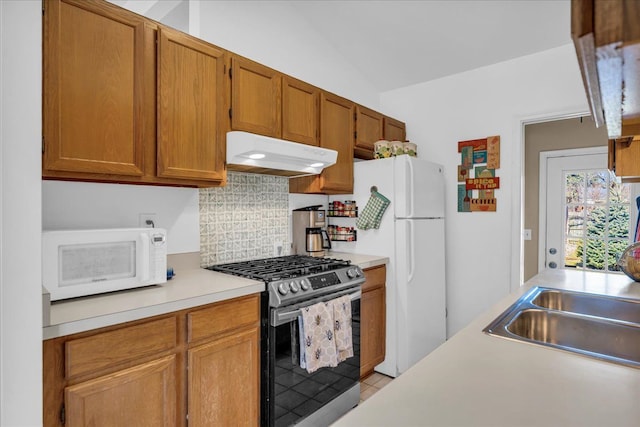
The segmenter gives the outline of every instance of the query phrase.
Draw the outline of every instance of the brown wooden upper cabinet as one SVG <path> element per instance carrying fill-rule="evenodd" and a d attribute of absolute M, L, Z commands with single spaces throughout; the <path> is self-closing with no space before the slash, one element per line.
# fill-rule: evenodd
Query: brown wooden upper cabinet
<path fill-rule="evenodd" d="M 390 141 L 406 141 L 406 128 L 405 123 L 390 117 L 384 116 L 384 139 Z"/>
<path fill-rule="evenodd" d="M 230 66 L 231 90 L 231 103 L 230 107 L 231 129 L 249 132 L 277 138 L 281 138 L 281 89 L 282 79 L 280 73 L 263 65 L 238 56 L 232 56 Z"/>
<path fill-rule="evenodd" d="M 591 112 L 597 127 L 605 124 L 610 138 L 630 137 L 640 134 L 640 3 L 636 0 L 571 0 L 571 33 L 574 43 Z"/>
<path fill-rule="evenodd" d="M 609 169 L 615 172 L 616 176 L 621 177 L 623 182 L 640 182 L 640 134 L 632 139 L 622 140 L 609 140 Z"/>
<path fill-rule="evenodd" d="M 320 146 L 338 151 L 337 163 L 332 166 L 325 168 L 321 174 L 308 177 L 292 178 L 289 182 L 291 193 L 344 194 L 353 193 L 353 145 L 355 104 L 348 100 L 327 92 L 320 92 Z"/>
<path fill-rule="evenodd" d="M 221 181 L 225 179 L 224 163 L 225 159 L 225 136 L 223 132 L 224 78 L 225 55 L 224 51 L 178 31 L 162 27 L 159 31 L 158 54 L 158 175 L 163 177 Z"/>
<path fill-rule="evenodd" d="M 189 186 L 217 186 L 226 182 L 224 163 L 225 149 L 221 116 L 224 103 L 224 55 L 222 50 L 185 34 L 163 27 L 152 21 L 107 2 L 96 0 L 46 0 L 44 4 L 43 44 L 43 178 Z"/>
<path fill-rule="evenodd" d="M 403 123 L 284 74 L 102 0 L 43 0 L 43 178 L 87 181 L 206 187 L 224 185 L 226 181 L 226 132 L 232 129 L 338 150 L 338 162 L 318 176 L 291 179 L 290 192 L 340 194 L 353 192 L 353 158 L 373 159 L 373 145 L 378 139 L 405 140 Z"/>
<path fill-rule="evenodd" d="M 354 156 L 363 159 L 373 159 L 374 155 L 374 143 L 379 140 L 383 139 L 384 132 L 383 119 L 384 116 L 380 113 L 356 104 L 356 111 L 355 115 L 356 129 L 354 148 Z"/>
<path fill-rule="evenodd" d="M 318 126 L 319 118 L 318 107 L 320 90 L 316 87 L 278 72 L 272 69 L 242 57 L 235 56 L 231 57 L 231 103 L 230 107 L 231 129 L 259 134 L 311 145 L 318 146 L 319 134 Z"/>
<path fill-rule="evenodd" d="M 319 98 L 320 90 L 316 87 L 301 81 L 285 75 L 282 81 L 282 138 L 288 140 L 315 146 L 319 145 Z"/>
<path fill-rule="evenodd" d="M 78 0 L 46 1 L 43 27 L 44 31 L 43 82 L 43 169 L 47 171 L 111 174 L 138 177 L 143 175 L 145 145 L 152 136 L 145 133 L 144 122 L 153 119 L 144 107 L 146 59 L 142 54 L 145 44 L 154 42 L 146 37 L 144 20 L 136 15 L 100 2 L 87 2 Z"/>

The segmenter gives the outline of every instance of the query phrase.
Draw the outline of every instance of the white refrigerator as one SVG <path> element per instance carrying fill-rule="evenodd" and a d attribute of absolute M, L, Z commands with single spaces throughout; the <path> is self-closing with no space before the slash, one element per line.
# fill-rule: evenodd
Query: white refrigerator
<path fill-rule="evenodd" d="M 379 229 L 357 230 L 357 242 L 342 243 L 335 250 L 388 257 L 386 284 L 386 359 L 374 370 L 393 377 L 400 375 L 446 340 L 445 262 L 444 217 L 444 179 L 442 166 L 419 158 L 404 155 L 396 157 L 354 163 L 354 197 L 360 212 L 364 209 L 373 189 L 389 199 L 391 203 L 383 214 Z M 345 196 L 331 198 L 339 200 Z"/>

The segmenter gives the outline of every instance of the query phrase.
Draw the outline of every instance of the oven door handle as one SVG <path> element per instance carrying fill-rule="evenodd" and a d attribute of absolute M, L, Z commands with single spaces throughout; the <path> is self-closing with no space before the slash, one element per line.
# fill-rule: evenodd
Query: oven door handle
<path fill-rule="evenodd" d="M 278 326 L 296 319 L 301 315 L 301 310 L 303 307 L 297 309 L 289 311 L 281 311 L 275 310 L 272 312 L 271 325 L 274 326 Z M 305 307 L 316 303 L 329 301 L 329 300 L 340 297 L 340 295 L 329 298 L 320 298 L 316 300 L 311 301 L 309 304 L 305 304 Z M 345 294 L 350 297 L 351 301 L 357 300 L 361 298 L 361 289 L 355 292 L 350 294 Z"/>

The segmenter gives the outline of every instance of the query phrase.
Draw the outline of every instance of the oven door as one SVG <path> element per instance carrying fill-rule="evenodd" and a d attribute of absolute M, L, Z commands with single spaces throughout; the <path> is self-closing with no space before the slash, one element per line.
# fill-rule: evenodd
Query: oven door
<path fill-rule="evenodd" d="M 269 332 L 268 391 L 268 426 L 282 427 L 295 424 L 306 425 L 328 425 L 359 403 L 360 353 L 360 287 L 291 306 L 271 310 Z M 352 332 L 354 355 L 332 368 L 328 367 L 321 368 L 310 374 L 307 370 L 300 367 L 299 318 L 301 308 L 320 302 L 336 298 L 346 294 L 350 295 L 352 300 Z"/>

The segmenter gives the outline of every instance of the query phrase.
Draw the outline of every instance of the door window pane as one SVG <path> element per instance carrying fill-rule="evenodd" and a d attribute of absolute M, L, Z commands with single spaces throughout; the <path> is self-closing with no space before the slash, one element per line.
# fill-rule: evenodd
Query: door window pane
<path fill-rule="evenodd" d="M 583 239 L 567 239 L 565 245 L 565 267 L 570 268 L 575 268 L 583 266 L 583 259 L 582 254 L 578 252 L 578 248 L 583 244 Z"/>
<path fill-rule="evenodd" d="M 576 173 L 577 174 L 568 173 L 565 180 L 566 184 L 565 192 L 567 204 L 582 203 L 584 202 L 585 190 L 585 178 L 584 174 Z"/>
<path fill-rule="evenodd" d="M 630 199 L 630 184 L 618 184 L 607 170 L 590 171 L 573 171 L 565 173 L 565 209 L 564 264 L 566 268 L 576 268 L 603 271 L 619 271 L 617 260 L 629 243 Z"/>
<path fill-rule="evenodd" d="M 584 218 L 584 205 L 568 205 L 566 209 L 566 215 L 567 235 L 570 237 L 580 237 L 584 236 L 584 227 L 585 223 Z"/>
<path fill-rule="evenodd" d="M 629 213 L 630 205 L 628 204 L 611 204 L 609 210 L 609 217 L 608 238 L 629 238 L 629 229 L 630 211 Z"/>
<path fill-rule="evenodd" d="M 608 196 L 608 182 L 609 174 L 607 170 L 606 172 L 588 173 L 587 178 L 587 203 L 602 204 L 606 204 Z"/>

